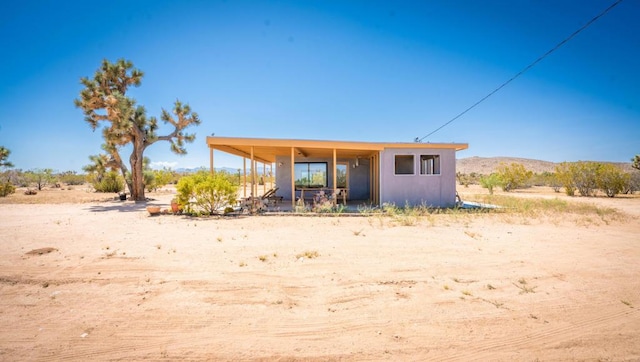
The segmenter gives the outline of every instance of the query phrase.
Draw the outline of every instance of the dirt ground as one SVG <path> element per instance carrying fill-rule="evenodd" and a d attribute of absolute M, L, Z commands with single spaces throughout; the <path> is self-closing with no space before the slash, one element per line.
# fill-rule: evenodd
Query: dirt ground
<path fill-rule="evenodd" d="M 79 189 L 43 191 L 25 203 L 23 194 L 1 200 L 0 215 L 0 360 L 393 360 L 615 360 L 640 360 L 640 197 L 599 198 L 571 198 L 575 202 L 586 202 L 619 210 L 616 216 L 559 214 L 540 216 L 499 213 L 459 213 L 426 215 L 409 223 L 394 217 L 344 217 L 254 216 L 227 218 L 194 218 L 170 215 L 149 216 L 143 204 L 117 201 Z M 511 193 L 519 197 L 568 198 L 543 188 Z M 170 191 L 151 195 L 154 204 L 169 206 Z M 462 198 L 487 190 L 459 188 Z"/>

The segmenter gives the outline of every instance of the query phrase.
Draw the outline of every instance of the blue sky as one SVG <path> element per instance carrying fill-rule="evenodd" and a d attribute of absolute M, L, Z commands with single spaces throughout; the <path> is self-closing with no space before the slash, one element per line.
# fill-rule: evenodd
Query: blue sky
<path fill-rule="evenodd" d="M 127 58 L 146 73 L 141 86 L 129 92 L 151 115 L 159 116 L 162 108 L 170 109 L 176 98 L 189 104 L 201 116 L 202 124 L 189 130 L 198 135 L 185 157 L 172 154 L 166 141 L 153 144 L 145 153 L 157 166 L 196 167 L 209 165 L 205 136 L 214 133 L 220 136 L 410 142 L 433 131 L 501 84 L 611 4 L 614 0 L 411 1 L 104 1 L 13 1 L 3 5 L 0 24 L 0 143 L 12 151 L 10 159 L 20 169 L 51 168 L 59 171 L 76 170 L 89 163 L 88 156 L 100 152 L 100 131 L 93 132 L 73 103 L 80 91 L 79 77 L 92 76 L 103 59 Z M 515 81 L 465 115 L 424 141 L 469 143 L 469 149 L 458 153 L 458 158 L 504 156 L 541 159 L 555 162 L 585 160 L 626 162 L 640 151 L 640 0 L 625 0 L 594 24 Z M 216 153 L 217 166 L 237 167 L 241 160 Z"/>

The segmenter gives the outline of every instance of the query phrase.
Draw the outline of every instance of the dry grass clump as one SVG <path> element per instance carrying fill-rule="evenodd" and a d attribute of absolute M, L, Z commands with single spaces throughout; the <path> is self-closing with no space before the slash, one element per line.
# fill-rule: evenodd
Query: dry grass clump
<path fill-rule="evenodd" d="M 531 218 L 539 218 L 559 215 L 572 216 L 577 223 L 597 223 L 598 220 L 607 224 L 613 221 L 623 221 L 627 218 L 626 214 L 613 208 L 600 206 L 591 203 L 566 201 L 556 198 L 552 199 L 540 198 L 521 198 L 512 196 L 500 195 L 476 195 L 472 198 L 478 202 L 496 205 L 503 208 L 494 212 L 502 212 L 510 214 L 517 214 Z"/>
<path fill-rule="evenodd" d="M 86 185 L 81 186 L 54 188 L 46 187 L 34 195 L 24 195 L 25 188 L 17 188 L 16 193 L 0 198 L 0 204 L 51 204 L 74 203 L 82 203 L 112 201 L 118 194 L 110 193 L 102 193 L 92 192 Z"/>
<path fill-rule="evenodd" d="M 318 251 L 313 250 L 315 251 L 306 251 L 303 253 L 301 253 L 296 255 L 296 259 L 305 258 L 309 259 L 313 259 L 319 257 L 320 255 L 318 252 Z"/>

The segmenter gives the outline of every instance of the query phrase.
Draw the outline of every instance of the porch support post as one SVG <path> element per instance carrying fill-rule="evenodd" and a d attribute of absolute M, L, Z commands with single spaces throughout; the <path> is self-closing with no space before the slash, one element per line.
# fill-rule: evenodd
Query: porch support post
<path fill-rule="evenodd" d="M 252 173 L 253 174 L 252 178 L 253 184 L 252 191 L 252 195 L 257 198 L 258 192 L 258 178 L 257 174 L 258 170 L 258 161 L 254 159 L 252 163 L 253 170 Z"/>
<path fill-rule="evenodd" d="M 295 210 L 295 205 L 296 201 L 295 198 L 296 194 L 295 187 L 295 162 L 294 147 L 291 147 L 290 161 L 291 161 L 290 169 L 291 175 L 291 199 L 292 211 Z"/>
<path fill-rule="evenodd" d="M 254 191 L 255 183 L 255 167 L 254 152 L 254 148 L 255 147 L 251 146 L 250 154 L 251 160 L 250 159 L 251 165 L 251 197 L 255 197 L 255 189 Z"/>
<path fill-rule="evenodd" d="M 332 176 L 333 188 L 333 203 L 336 204 L 337 202 L 336 198 L 337 192 L 337 151 L 334 147 L 333 150 L 333 172 Z"/>
<path fill-rule="evenodd" d="M 210 173 L 213 174 L 214 174 L 214 150 L 211 146 L 210 148 Z"/>
<path fill-rule="evenodd" d="M 245 200 L 247 196 L 246 193 L 247 173 L 246 159 L 247 158 L 243 157 L 243 196 Z"/>

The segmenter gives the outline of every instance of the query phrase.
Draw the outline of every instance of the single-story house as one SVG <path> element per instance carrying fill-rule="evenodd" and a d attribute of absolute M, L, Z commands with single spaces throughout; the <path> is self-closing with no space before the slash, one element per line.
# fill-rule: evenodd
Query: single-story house
<path fill-rule="evenodd" d="M 399 206 L 421 204 L 437 207 L 449 207 L 456 204 L 456 151 L 467 149 L 468 143 L 386 143 L 315 140 L 221 137 L 211 136 L 206 139 L 210 152 L 210 170 L 214 171 L 214 149 L 244 158 L 245 176 L 247 172 L 246 161 L 250 161 L 251 195 L 259 196 L 256 177 L 261 163 L 263 172 L 268 169 L 275 174 L 276 195 L 294 206 L 296 199 L 312 197 L 313 190 L 325 190 L 333 194 L 338 194 L 350 200 L 376 205 L 394 203 Z"/>

